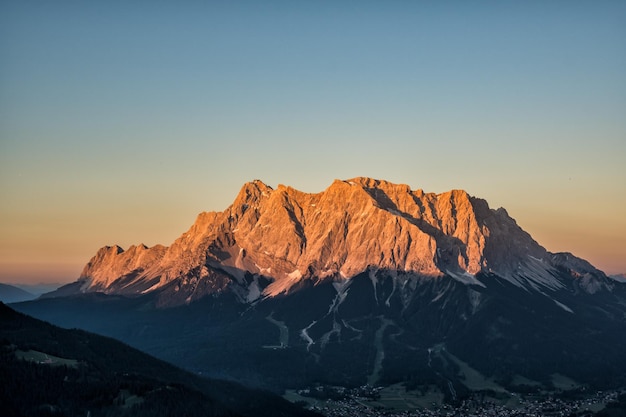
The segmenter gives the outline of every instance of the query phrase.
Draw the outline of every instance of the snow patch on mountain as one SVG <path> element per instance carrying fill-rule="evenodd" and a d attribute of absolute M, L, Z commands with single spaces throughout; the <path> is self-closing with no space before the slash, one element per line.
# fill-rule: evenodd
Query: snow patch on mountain
<path fill-rule="evenodd" d="M 346 280 L 344 281 L 337 281 L 332 283 L 333 287 L 338 292 L 330 306 L 327 314 L 331 314 L 332 312 L 336 312 L 339 306 L 343 303 L 347 296 L 349 291 L 349 287 L 352 282 L 351 280 Z"/>
<path fill-rule="evenodd" d="M 320 343 L 321 349 L 325 349 L 324 348 L 329 342 L 332 335 L 336 334 L 338 339 L 339 339 L 341 332 L 341 326 L 338 322 L 334 320 L 333 325 L 330 331 L 324 333 L 320 339 Z"/>
<path fill-rule="evenodd" d="M 509 272 L 505 271 L 493 271 L 499 276 L 520 288 L 529 291 L 541 292 L 545 289 L 556 291 L 565 288 L 565 285 L 557 278 L 558 272 L 554 267 L 542 259 L 536 258 L 529 254 L 526 260 L 518 262 L 517 270 Z"/>
<path fill-rule="evenodd" d="M 142 291 L 141 290 L 141 294 L 145 294 L 150 292 L 160 287 L 161 285 L 161 283 L 160 282 L 156 282 L 155 284 L 148 288 Z"/>
<path fill-rule="evenodd" d="M 564 310 L 570 313 L 574 314 L 574 311 L 570 308 L 564 304 L 558 301 L 553 299 L 553 300 L 556 304 L 558 306 Z"/>
<path fill-rule="evenodd" d="M 250 303 L 257 300 L 261 295 L 261 291 L 258 280 L 258 276 L 255 276 L 252 282 L 249 284 L 248 289 L 248 293 L 246 299 L 246 301 Z"/>
<path fill-rule="evenodd" d="M 307 343 L 307 351 L 309 351 L 311 346 L 315 343 L 313 339 L 309 336 L 308 331 L 309 329 L 317 323 L 316 319 L 306 327 L 302 329 L 301 328 L 300 334 L 301 338 L 303 338 Z"/>
<path fill-rule="evenodd" d="M 281 280 L 277 280 L 271 283 L 263 292 L 264 295 L 272 297 L 285 292 L 290 288 L 297 282 L 302 279 L 303 276 L 300 270 L 295 270 L 285 275 L 285 278 Z"/>
<path fill-rule="evenodd" d="M 463 273 L 459 273 L 451 272 L 450 270 L 446 270 L 446 272 L 449 276 L 462 283 L 468 285 L 475 285 L 480 286 L 486 288 L 486 286 L 481 282 L 473 275 L 465 271 Z"/>
<path fill-rule="evenodd" d="M 394 270 L 391 275 L 392 275 L 392 290 L 391 292 L 385 301 L 385 305 L 388 307 L 390 307 L 390 301 L 392 297 L 396 291 L 397 287 L 397 275 Z"/>

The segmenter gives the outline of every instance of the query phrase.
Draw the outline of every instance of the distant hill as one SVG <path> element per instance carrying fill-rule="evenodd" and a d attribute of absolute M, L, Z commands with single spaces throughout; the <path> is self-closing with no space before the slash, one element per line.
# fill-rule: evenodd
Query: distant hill
<path fill-rule="evenodd" d="M 37 297 L 43 294 L 54 291 L 65 284 L 63 283 L 43 283 L 31 284 L 15 283 L 13 285 L 19 288 L 32 294 Z"/>
<path fill-rule="evenodd" d="M 619 274 L 612 275 L 609 277 L 619 282 L 623 282 L 626 283 L 626 273 L 623 273 Z"/>
<path fill-rule="evenodd" d="M 36 295 L 33 294 L 15 286 L 7 284 L 0 283 L 0 301 L 6 303 L 10 303 L 26 301 L 31 300 L 36 298 Z"/>
<path fill-rule="evenodd" d="M 0 402 L 3 416 L 31 416 L 52 415 L 75 416 L 267 416 L 316 416 L 272 394 L 247 389 L 233 383 L 201 378 L 154 358 L 113 339 L 95 335 L 84 331 L 62 329 L 17 312 L 0 302 L 0 380 Z"/>

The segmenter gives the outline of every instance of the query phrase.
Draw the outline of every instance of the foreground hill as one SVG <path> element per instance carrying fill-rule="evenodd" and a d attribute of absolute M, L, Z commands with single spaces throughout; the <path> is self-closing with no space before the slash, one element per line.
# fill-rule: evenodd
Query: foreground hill
<path fill-rule="evenodd" d="M 239 416 L 280 415 L 287 416 L 312 415 L 268 393 L 252 391 L 231 383 L 205 380 L 151 357 L 117 341 L 78 330 L 65 330 L 16 312 L 5 305 L 0 303 L 0 372 L 2 383 L 0 389 L 0 402 L 3 416 L 30 416 L 51 415 L 74 416 L 170 416 L 174 415 L 197 416 Z"/>
<path fill-rule="evenodd" d="M 625 383 L 626 285 L 610 278 L 589 263 L 569 253 L 550 253 L 532 238 L 501 208 L 494 211 L 485 201 L 458 190 L 436 194 L 366 177 L 334 182 L 325 191 L 310 195 L 282 185 L 275 190 L 257 180 L 244 185 L 232 205 L 222 212 L 201 213 L 192 227 L 169 246 L 104 247 L 89 261 L 78 280 L 38 301 L 16 305 L 20 310 L 65 326 L 85 328 L 117 338 L 188 369 L 277 390 L 319 382 L 342 385 L 406 383 L 415 386 L 437 385 L 451 399 L 469 390 L 553 388 L 565 377 L 575 385 L 613 386 Z"/>

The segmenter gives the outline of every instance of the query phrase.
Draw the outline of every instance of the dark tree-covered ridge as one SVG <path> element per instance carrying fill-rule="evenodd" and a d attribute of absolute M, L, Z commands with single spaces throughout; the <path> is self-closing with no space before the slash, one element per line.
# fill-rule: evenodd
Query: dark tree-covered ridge
<path fill-rule="evenodd" d="M 201 378 L 152 357 L 113 339 L 92 334 L 84 331 L 63 329 L 17 312 L 0 302 L 0 401 L 4 416 L 117 416 L 248 416 L 279 415 L 286 416 L 315 415 L 293 405 L 270 393 L 247 389 L 233 383 Z M 38 360 L 37 354 L 48 355 L 47 360 Z M 60 359 L 69 361 L 64 364 Z"/>

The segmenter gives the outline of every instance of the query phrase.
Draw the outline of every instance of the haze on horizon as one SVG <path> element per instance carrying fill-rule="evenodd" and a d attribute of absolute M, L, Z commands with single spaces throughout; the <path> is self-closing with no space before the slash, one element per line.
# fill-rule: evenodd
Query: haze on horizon
<path fill-rule="evenodd" d="M 7 1 L 0 8 L 0 282 L 73 281 L 100 246 L 170 243 L 190 226 L 199 212 L 225 210 L 245 182 L 257 178 L 274 187 L 282 183 L 307 192 L 320 192 L 336 180 L 368 175 L 432 192 L 462 189 L 487 200 L 492 208 L 505 207 L 518 224 L 551 252 L 570 251 L 608 273 L 626 272 L 626 116 L 626 4 L 618 1 L 526 2 L 353 2 L 194 2 L 179 7 L 159 1 L 149 8 L 117 1 L 94 4 Z"/>

